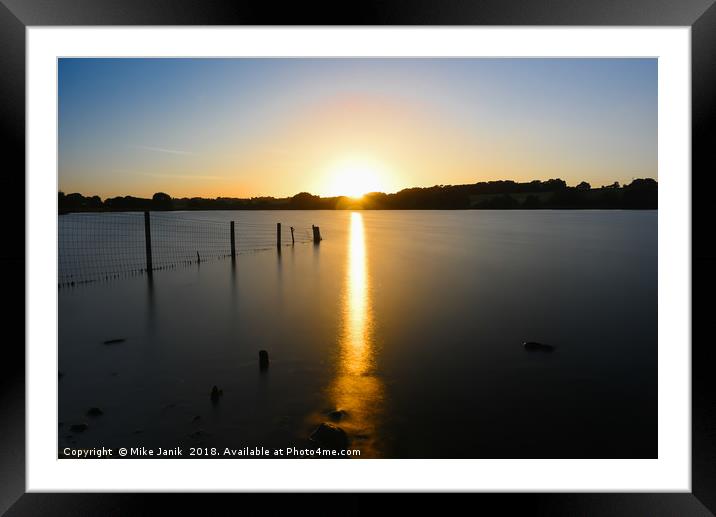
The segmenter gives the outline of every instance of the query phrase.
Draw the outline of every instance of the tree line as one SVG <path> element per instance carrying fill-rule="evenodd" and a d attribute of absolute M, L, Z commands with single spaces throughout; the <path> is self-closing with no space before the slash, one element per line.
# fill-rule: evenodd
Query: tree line
<path fill-rule="evenodd" d="M 461 185 L 442 185 L 408 188 L 395 193 L 374 192 L 357 199 L 344 196 L 322 197 L 304 192 L 285 198 L 265 197 L 237 198 L 222 197 L 212 198 L 174 198 L 163 192 L 156 193 L 150 198 L 120 196 L 102 199 L 98 196 L 84 196 L 78 193 L 67 194 L 58 192 L 58 213 L 83 212 L 122 211 L 216 210 L 277 210 L 294 209 L 298 210 L 373 209 L 656 209 L 658 202 L 658 185 L 656 179 L 642 178 L 622 186 L 618 182 L 595 188 L 585 181 L 569 187 L 563 179 L 537 180 L 526 182 L 500 180 Z"/>

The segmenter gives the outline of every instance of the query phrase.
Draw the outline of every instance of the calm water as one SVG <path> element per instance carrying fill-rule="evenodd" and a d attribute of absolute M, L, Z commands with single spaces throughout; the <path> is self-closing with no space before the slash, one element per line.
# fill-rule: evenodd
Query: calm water
<path fill-rule="evenodd" d="M 434 458 L 657 457 L 657 211 L 611 211 L 285 211 L 279 212 L 192 212 L 190 217 L 300 226 L 320 225 L 324 240 L 318 247 L 307 244 L 239 256 L 235 267 L 226 259 L 154 274 L 153 282 L 142 276 L 59 289 L 59 445 L 79 447 L 272 447 L 307 446 L 310 434 L 332 409 L 344 409 L 348 415 L 339 423 L 363 457 Z M 557 346 L 553 353 L 524 351 L 522 341 L 539 341 Z M 258 350 L 270 352 L 271 365 L 267 373 L 258 371 Z M 224 396 L 214 406 L 208 396 L 213 384 L 223 389 Z M 90 428 L 82 433 L 69 433 L 69 424 L 87 422 Z M 84 416 L 88 408 L 97 406 L 105 412 L 97 418 Z M 104 340 L 126 338 L 125 342 L 109 345 Z"/>

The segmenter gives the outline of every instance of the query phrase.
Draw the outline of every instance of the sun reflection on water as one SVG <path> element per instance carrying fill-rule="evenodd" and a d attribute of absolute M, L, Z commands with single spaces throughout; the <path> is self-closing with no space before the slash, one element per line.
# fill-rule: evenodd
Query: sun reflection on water
<path fill-rule="evenodd" d="M 340 339 L 341 349 L 341 365 L 345 374 L 360 375 L 372 366 L 372 355 L 370 347 L 372 328 L 372 315 L 370 311 L 368 296 L 367 273 L 365 241 L 363 223 L 361 214 L 354 212 L 351 216 L 348 262 L 343 305 L 343 313 L 342 334 Z"/>
<path fill-rule="evenodd" d="M 378 421 L 383 401 L 383 384 L 375 374 L 375 349 L 373 315 L 364 226 L 362 214 L 354 211 L 351 215 L 346 274 L 342 304 L 342 315 L 341 328 L 338 341 L 339 351 L 336 375 L 327 392 L 334 407 L 346 411 L 346 416 L 339 424 L 349 435 L 352 441 L 352 447 L 360 448 L 364 457 L 379 456 L 377 443 Z"/>

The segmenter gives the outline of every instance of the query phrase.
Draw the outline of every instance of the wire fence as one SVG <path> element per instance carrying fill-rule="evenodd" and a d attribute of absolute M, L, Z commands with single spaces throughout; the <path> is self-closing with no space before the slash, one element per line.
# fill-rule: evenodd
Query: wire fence
<path fill-rule="evenodd" d="M 87 213 L 67 214 L 59 217 L 58 228 L 58 287 L 72 286 L 100 280 L 107 280 L 195 264 L 207 261 L 225 259 L 245 253 L 304 243 L 313 242 L 313 228 L 295 227 L 281 223 L 279 234 L 276 224 L 195 219 L 160 212 L 138 213 Z"/>

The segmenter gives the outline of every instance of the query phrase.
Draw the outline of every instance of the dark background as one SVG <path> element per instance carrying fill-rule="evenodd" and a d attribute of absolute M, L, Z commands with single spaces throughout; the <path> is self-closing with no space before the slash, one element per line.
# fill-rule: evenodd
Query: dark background
<path fill-rule="evenodd" d="M 386 505 L 385 496 L 312 497 L 297 495 L 281 498 L 269 494 L 211 497 L 185 494 L 179 496 L 116 494 L 23 494 L 25 485 L 24 334 L 25 279 L 17 272 L 25 270 L 24 222 L 16 215 L 24 213 L 25 127 L 25 27 L 35 25 L 324 25 L 679 25 L 692 27 L 692 294 L 693 298 L 692 396 L 692 494 L 489 494 L 473 496 L 467 502 L 475 511 L 526 512 L 535 515 L 708 515 L 716 511 L 716 405 L 712 394 L 716 384 L 712 371 L 716 357 L 712 343 L 704 337 L 710 312 L 705 300 L 714 292 L 716 257 L 714 249 L 710 199 L 714 191 L 716 119 L 716 9 L 712 0 L 538 0 L 428 1 L 424 0 L 340 2 L 250 2 L 169 0 L 0 0 L 0 119 L 2 155 L 1 191 L 6 197 L 0 208 L 4 214 L 5 245 L 0 251 L 0 266 L 5 269 L 3 324 L 5 332 L 0 379 L 0 513 L 9 508 L 8 515 L 152 515 L 157 504 L 165 514 L 176 508 L 192 514 L 218 513 L 222 503 L 230 514 L 246 512 L 256 504 L 267 514 L 304 509 L 314 514 L 354 514 L 379 510 Z M 445 500 L 423 495 L 411 499 L 425 511 L 446 511 Z M 661 345 L 685 346 L 685 342 Z"/>

